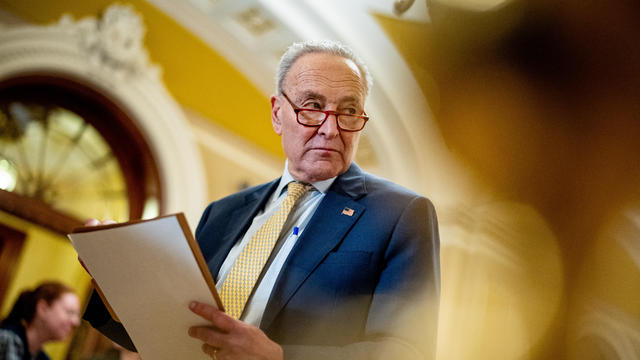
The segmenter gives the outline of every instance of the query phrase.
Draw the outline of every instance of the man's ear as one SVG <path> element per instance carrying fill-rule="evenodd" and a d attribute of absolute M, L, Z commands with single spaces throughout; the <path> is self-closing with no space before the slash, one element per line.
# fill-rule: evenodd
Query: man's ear
<path fill-rule="evenodd" d="M 274 130 L 278 135 L 282 135 L 282 122 L 280 116 L 281 102 L 279 98 L 275 95 L 270 97 L 271 107 L 271 117 L 272 125 Z"/>

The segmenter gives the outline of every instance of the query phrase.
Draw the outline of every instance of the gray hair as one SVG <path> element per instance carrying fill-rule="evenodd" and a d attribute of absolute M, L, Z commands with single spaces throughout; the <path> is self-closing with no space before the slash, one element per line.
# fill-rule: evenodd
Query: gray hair
<path fill-rule="evenodd" d="M 365 95 L 368 96 L 372 83 L 372 77 L 363 61 L 348 47 L 339 42 L 331 40 L 308 40 L 310 41 L 296 42 L 289 46 L 287 50 L 281 58 L 276 77 L 276 94 L 281 95 L 283 91 L 284 81 L 286 76 L 297 59 L 306 54 L 313 53 L 327 53 L 342 57 L 353 61 L 358 68 L 360 73 L 364 80 L 363 84 L 365 88 Z"/>

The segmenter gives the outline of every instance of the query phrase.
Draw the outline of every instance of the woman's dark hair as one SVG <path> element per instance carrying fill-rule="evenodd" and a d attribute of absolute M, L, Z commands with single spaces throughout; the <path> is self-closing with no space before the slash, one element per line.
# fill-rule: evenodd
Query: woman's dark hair
<path fill-rule="evenodd" d="M 37 304 L 39 300 L 43 300 L 50 305 L 61 296 L 66 293 L 74 293 L 73 289 L 66 285 L 55 281 L 48 281 L 40 284 L 39 286 L 32 290 L 26 290 L 21 293 L 16 300 L 12 309 L 8 316 L 2 321 L 0 325 L 19 324 L 24 321 L 26 324 L 30 324 L 34 318 Z"/>

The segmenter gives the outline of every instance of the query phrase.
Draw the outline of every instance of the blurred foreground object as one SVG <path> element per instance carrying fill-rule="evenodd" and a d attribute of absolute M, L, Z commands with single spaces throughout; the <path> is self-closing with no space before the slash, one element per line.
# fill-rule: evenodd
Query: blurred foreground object
<path fill-rule="evenodd" d="M 636 204 L 640 203 L 640 159 L 637 155 L 640 142 L 640 29 L 640 2 L 595 0 L 587 3 L 575 0 L 560 3 L 545 1 L 511 1 L 490 11 L 473 11 L 438 1 L 430 1 L 431 25 L 402 24 L 413 36 L 398 40 L 424 91 L 448 146 L 466 165 L 477 181 L 475 192 L 458 212 L 443 215 L 443 223 L 460 223 L 443 233 L 443 295 L 439 345 L 439 359 L 469 359 L 488 358 L 513 359 L 640 359 L 640 291 L 638 251 L 640 238 Z M 510 268 L 495 255 L 513 243 L 521 244 Z M 531 210 L 526 214 L 510 209 L 506 218 L 494 203 L 519 204 Z M 556 272 L 537 271 L 537 262 L 551 261 L 557 253 L 559 264 Z M 513 323 L 527 313 L 536 321 L 523 321 L 519 333 Z M 549 236 L 540 237 L 531 223 L 543 224 Z M 535 269 L 530 276 L 517 277 L 518 268 Z M 488 244 L 496 245 L 491 251 L 478 252 Z M 484 217 L 475 211 L 486 208 Z M 539 294 L 531 289 L 547 289 Z"/>

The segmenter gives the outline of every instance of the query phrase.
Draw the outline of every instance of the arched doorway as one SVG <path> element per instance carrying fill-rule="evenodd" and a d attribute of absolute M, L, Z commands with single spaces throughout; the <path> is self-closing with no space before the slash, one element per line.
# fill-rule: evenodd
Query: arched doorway
<path fill-rule="evenodd" d="M 183 211 L 194 225 L 206 202 L 202 163 L 183 114 L 162 83 L 157 66 L 149 63 L 140 38 L 131 38 L 144 34 L 143 23 L 129 6 L 113 5 L 102 14 L 110 20 L 87 18 L 77 22 L 68 18 L 51 26 L 22 26 L 4 29 L 0 34 L 0 131 L 0 154 L 4 154 L 0 164 L 0 224 L 25 234 L 24 245 L 17 259 L 6 297 L 14 299 L 19 291 L 45 279 L 59 279 L 69 283 L 82 295 L 88 294 L 89 278 L 79 265 L 74 252 L 64 235 L 90 217 L 124 220 L 155 215 L 159 213 Z M 50 351 L 53 359 L 82 358 L 84 354 L 68 353 L 68 343 Z M 109 39 L 108 43 L 99 42 L 87 46 L 87 39 Z M 92 341 L 79 339 L 75 350 Z M 113 31 L 124 36 L 112 39 Z M 4 303 L 3 314 L 10 304 Z"/>
<path fill-rule="evenodd" d="M 13 297 L 24 285 L 54 278 L 73 285 L 82 296 L 90 291 L 87 277 L 80 279 L 78 264 L 67 260 L 74 255 L 65 235 L 83 223 L 86 218 L 110 218 L 122 221 L 157 216 L 162 207 L 162 188 L 155 160 L 144 137 L 131 118 L 116 104 L 95 90 L 73 79 L 47 74 L 31 74 L 14 77 L 0 83 L 0 193 L 0 228 L 3 234 L 0 256 L 4 262 L 0 270 L 2 297 Z M 84 324 L 76 334 L 71 351 L 72 358 L 83 357 L 102 347 L 111 345 Z M 49 230 L 46 236 L 32 229 L 41 227 Z M 37 274 L 29 274 L 34 267 L 41 269 Z M 15 279 L 20 284 L 11 288 L 11 282 Z M 45 256 L 39 250 L 50 249 Z M 27 246 L 21 246 L 26 237 Z"/>

